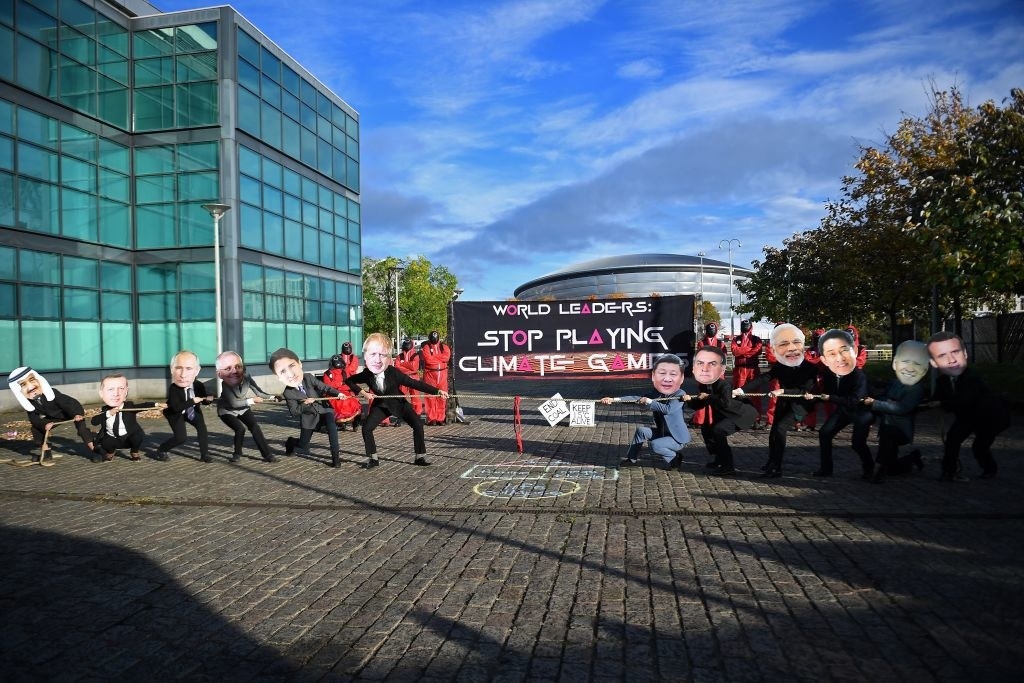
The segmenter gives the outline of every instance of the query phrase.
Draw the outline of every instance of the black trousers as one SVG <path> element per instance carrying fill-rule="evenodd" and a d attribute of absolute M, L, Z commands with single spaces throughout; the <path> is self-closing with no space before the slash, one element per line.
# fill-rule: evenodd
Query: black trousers
<path fill-rule="evenodd" d="M 780 470 L 787 441 L 787 433 L 797 420 L 802 419 L 806 416 L 806 411 L 792 400 L 780 398 L 776 400 L 776 405 L 771 428 L 769 434 L 769 455 L 767 467 L 769 471 Z"/>
<path fill-rule="evenodd" d="M 942 473 L 946 475 L 955 474 L 959 469 L 959 454 L 962 443 L 973 433 L 972 453 L 984 472 L 993 472 L 998 468 L 992 455 L 991 448 L 998 433 L 1002 430 L 995 423 L 991 424 L 982 420 L 970 421 L 956 417 L 946 434 L 942 464 Z"/>
<path fill-rule="evenodd" d="M 714 457 L 714 461 L 721 469 L 732 469 L 734 465 L 733 453 L 728 440 L 729 436 L 740 429 L 734 420 L 728 419 L 722 419 L 710 424 L 701 424 L 701 434 L 708 451 Z"/>
<path fill-rule="evenodd" d="M 172 436 L 157 447 L 160 452 L 166 452 L 186 442 L 187 438 L 186 423 L 192 424 L 196 431 L 201 457 L 208 458 L 209 444 L 208 434 L 202 411 L 197 405 L 192 419 L 188 419 L 185 414 L 168 418 L 168 422 L 173 432 Z"/>
<path fill-rule="evenodd" d="M 364 442 L 365 452 L 368 457 L 374 455 L 377 451 L 375 440 L 373 432 L 376 427 L 384 417 L 393 415 L 393 410 L 397 411 L 397 416 L 409 424 L 413 431 L 414 453 L 418 455 L 426 454 L 424 431 L 422 423 L 412 406 L 407 400 L 393 402 L 391 407 L 385 407 L 376 402 L 372 403 L 367 417 L 364 421 L 361 429 Z"/>
<path fill-rule="evenodd" d="M 141 446 L 146 435 L 142 429 L 138 429 L 121 437 L 112 436 L 104 431 L 99 437 L 99 445 L 105 453 L 112 453 L 120 448 L 128 447 L 133 452 L 140 450 Z"/>
<path fill-rule="evenodd" d="M 95 436 L 89 428 L 86 420 L 81 420 L 74 423 L 77 432 L 82 441 L 87 444 L 94 441 Z M 32 432 L 36 445 L 42 445 L 46 432 L 32 425 Z M 54 422 L 65 421 L 62 419 L 53 419 Z"/>
<path fill-rule="evenodd" d="M 835 437 L 843 428 L 852 423 L 853 427 L 851 443 L 853 449 L 860 457 L 863 473 L 867 474 L 872 471 L 874 462 L 867 444 L 867 440 L 873 418 L 871 413 L 864 411 L 852 414 L 841 408 L 837 408 L 819 429 L 820 467 L 822 472 L 833 473 L 833 441 Z"/>
<path fill-rule="evenodd" d="M 319 423 L 325 426 L 327 430 L 331 453 L 335 454 L 339 453 L 339 446 L 337 424 L 334 418 L 333 410 L 330 412 L 320 414 Z M 296 444 L 298 448 L 303 449 L 307 448 L 315 429 L 300 428 L 300 434 L 298 443 Z"/>
<path fill-rule="evenodd" d="M 258 449 L 264 459 L 269 459 L 270 455 L 269 447 L 261 428 L 256 420 L 252 410 L 245 410 L 241 415 L 225 414 L 219 416 L 222 422 L 234 431 L 234 454 L 241 455 L 244 438 L 247 429 L 252 435 Z"/>

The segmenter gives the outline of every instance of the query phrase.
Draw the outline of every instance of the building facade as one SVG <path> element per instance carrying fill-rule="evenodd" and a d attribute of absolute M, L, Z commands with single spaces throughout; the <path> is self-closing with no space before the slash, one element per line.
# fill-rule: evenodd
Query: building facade
<path fill-rule="evenodd" d="M 519 300 L 605 298 L 610 296 L 645 297 L 655 294 L 663 296 L 676 295 L 692 295 L 712 303 L 721 316 L 723 332 L 728 333 L 733 324 L 738 331 L 739 319 L 731 308 L 741 303 L 741 295 L 735 286 L 753 274 L 750 270 L 709 258 L 671 254 L 633 254 L 598 259 L 577 263 L 522 284 L 513 292 Z"/>
<path fill-rule="evenodd" d="M 0 371 L 30 364 L 57 384 L 94 383 L 106 372 L 115 370 L 165 386 L 168 360 L 180 348 L 191 348 L 212 369 L 219 321 L 223 348 L 237 349 L 249 365 L 264 367 L 270 351 L 288 345 L 303 359 L 327 359 L 348 339 L 358 347 L 362 340 L 358 113 L 229 6 L 166 14 L 140 0 L 0 0 Z M 230 207 L 217 226 L 220 244 L 214 245 L 215 222 L 203 204 L 222 203 Z M 216 300 L 215 264 L 220 266 L 220 307 Z"/>

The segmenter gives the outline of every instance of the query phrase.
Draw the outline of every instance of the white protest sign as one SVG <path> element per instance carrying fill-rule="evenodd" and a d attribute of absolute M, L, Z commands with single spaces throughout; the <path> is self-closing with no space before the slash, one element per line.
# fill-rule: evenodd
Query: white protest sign
<path fill-rule="evenodd" d="M 559 392 L 550 398 L 550 399 L 539 406 L 539 410 L 551 426 L 553 426 L 570 414 L 569 408 L 566 402 L 562 398 Z"/>
<path fill-rule="evenodd" d="M 569 426 L 587 426 L 592 427 L 596 426 L 595 405 L 595 401 L 572 401 L 569 406 L 570 414 Z"/>

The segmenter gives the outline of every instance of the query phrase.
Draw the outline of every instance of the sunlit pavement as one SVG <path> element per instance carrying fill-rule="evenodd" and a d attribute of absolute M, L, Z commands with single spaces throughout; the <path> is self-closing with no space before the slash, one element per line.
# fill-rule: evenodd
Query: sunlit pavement
<path fill-rule="evenodd" d="M 342 467 L 331 469 L 326 434 L 315 434 L 310 453 L 283 458 L 284 439 L 299 433 L 282 406 L 260 406 L 257 413 L 280 461 L 263 463 L 248 436 L 243 461 L 230 465 L 230 433 L 207 407 L 213 464 L 200 463 L 194 438 L 163 463 L 151 458 L 91 463 L 70 428 L 56 431 L 52 443 L 64 456 L 52 467 L 0 465 L 0 545 L 4 570 L 0 590 L 0 657 L 4 680 L 555 680 L 1017 680 L 1024 667 L 1024 501 L 1024 415 L 996 441 L 997 479 L 982 479 L 967 447 L 963 459 L 969 483 L 938 483 L 939 413 L 922 413 L 916 439 L 926 458 L 924 471 L 877 485 L 863 482 L 847 429 L 837 439 L 835 477 L 817 479 L 817 432 L 790 433 L 782 479 L 760 479 L 768 432 L 741 432 L 732 438 L 740 474 L 729 479 L 707 475 L 705 450 L 696 429 L 680 469 L 667 471 L 646 452 L 638 467 L 615 469 L 634 428 L 650 414 L 636 405 L 596 406 L 596 427 L 548 426 L 536 408 L 551 393 L 584 400 L 644 390 L 644 383 L 552 380 L 458 385 L 468 423 L 425 428 L 432 467 L 414 467 L 409 427 L 378 427 L 381 467 L 366 471 L 360 434 L 341 431 Z M 148 456 L 170 432 L 162 419 L 146 421 Z M 513 401 L 521 394 L 523 454 L 517 453 Z M 1 441 L 0 459 L 25 458 L 25 444 Z"/>

